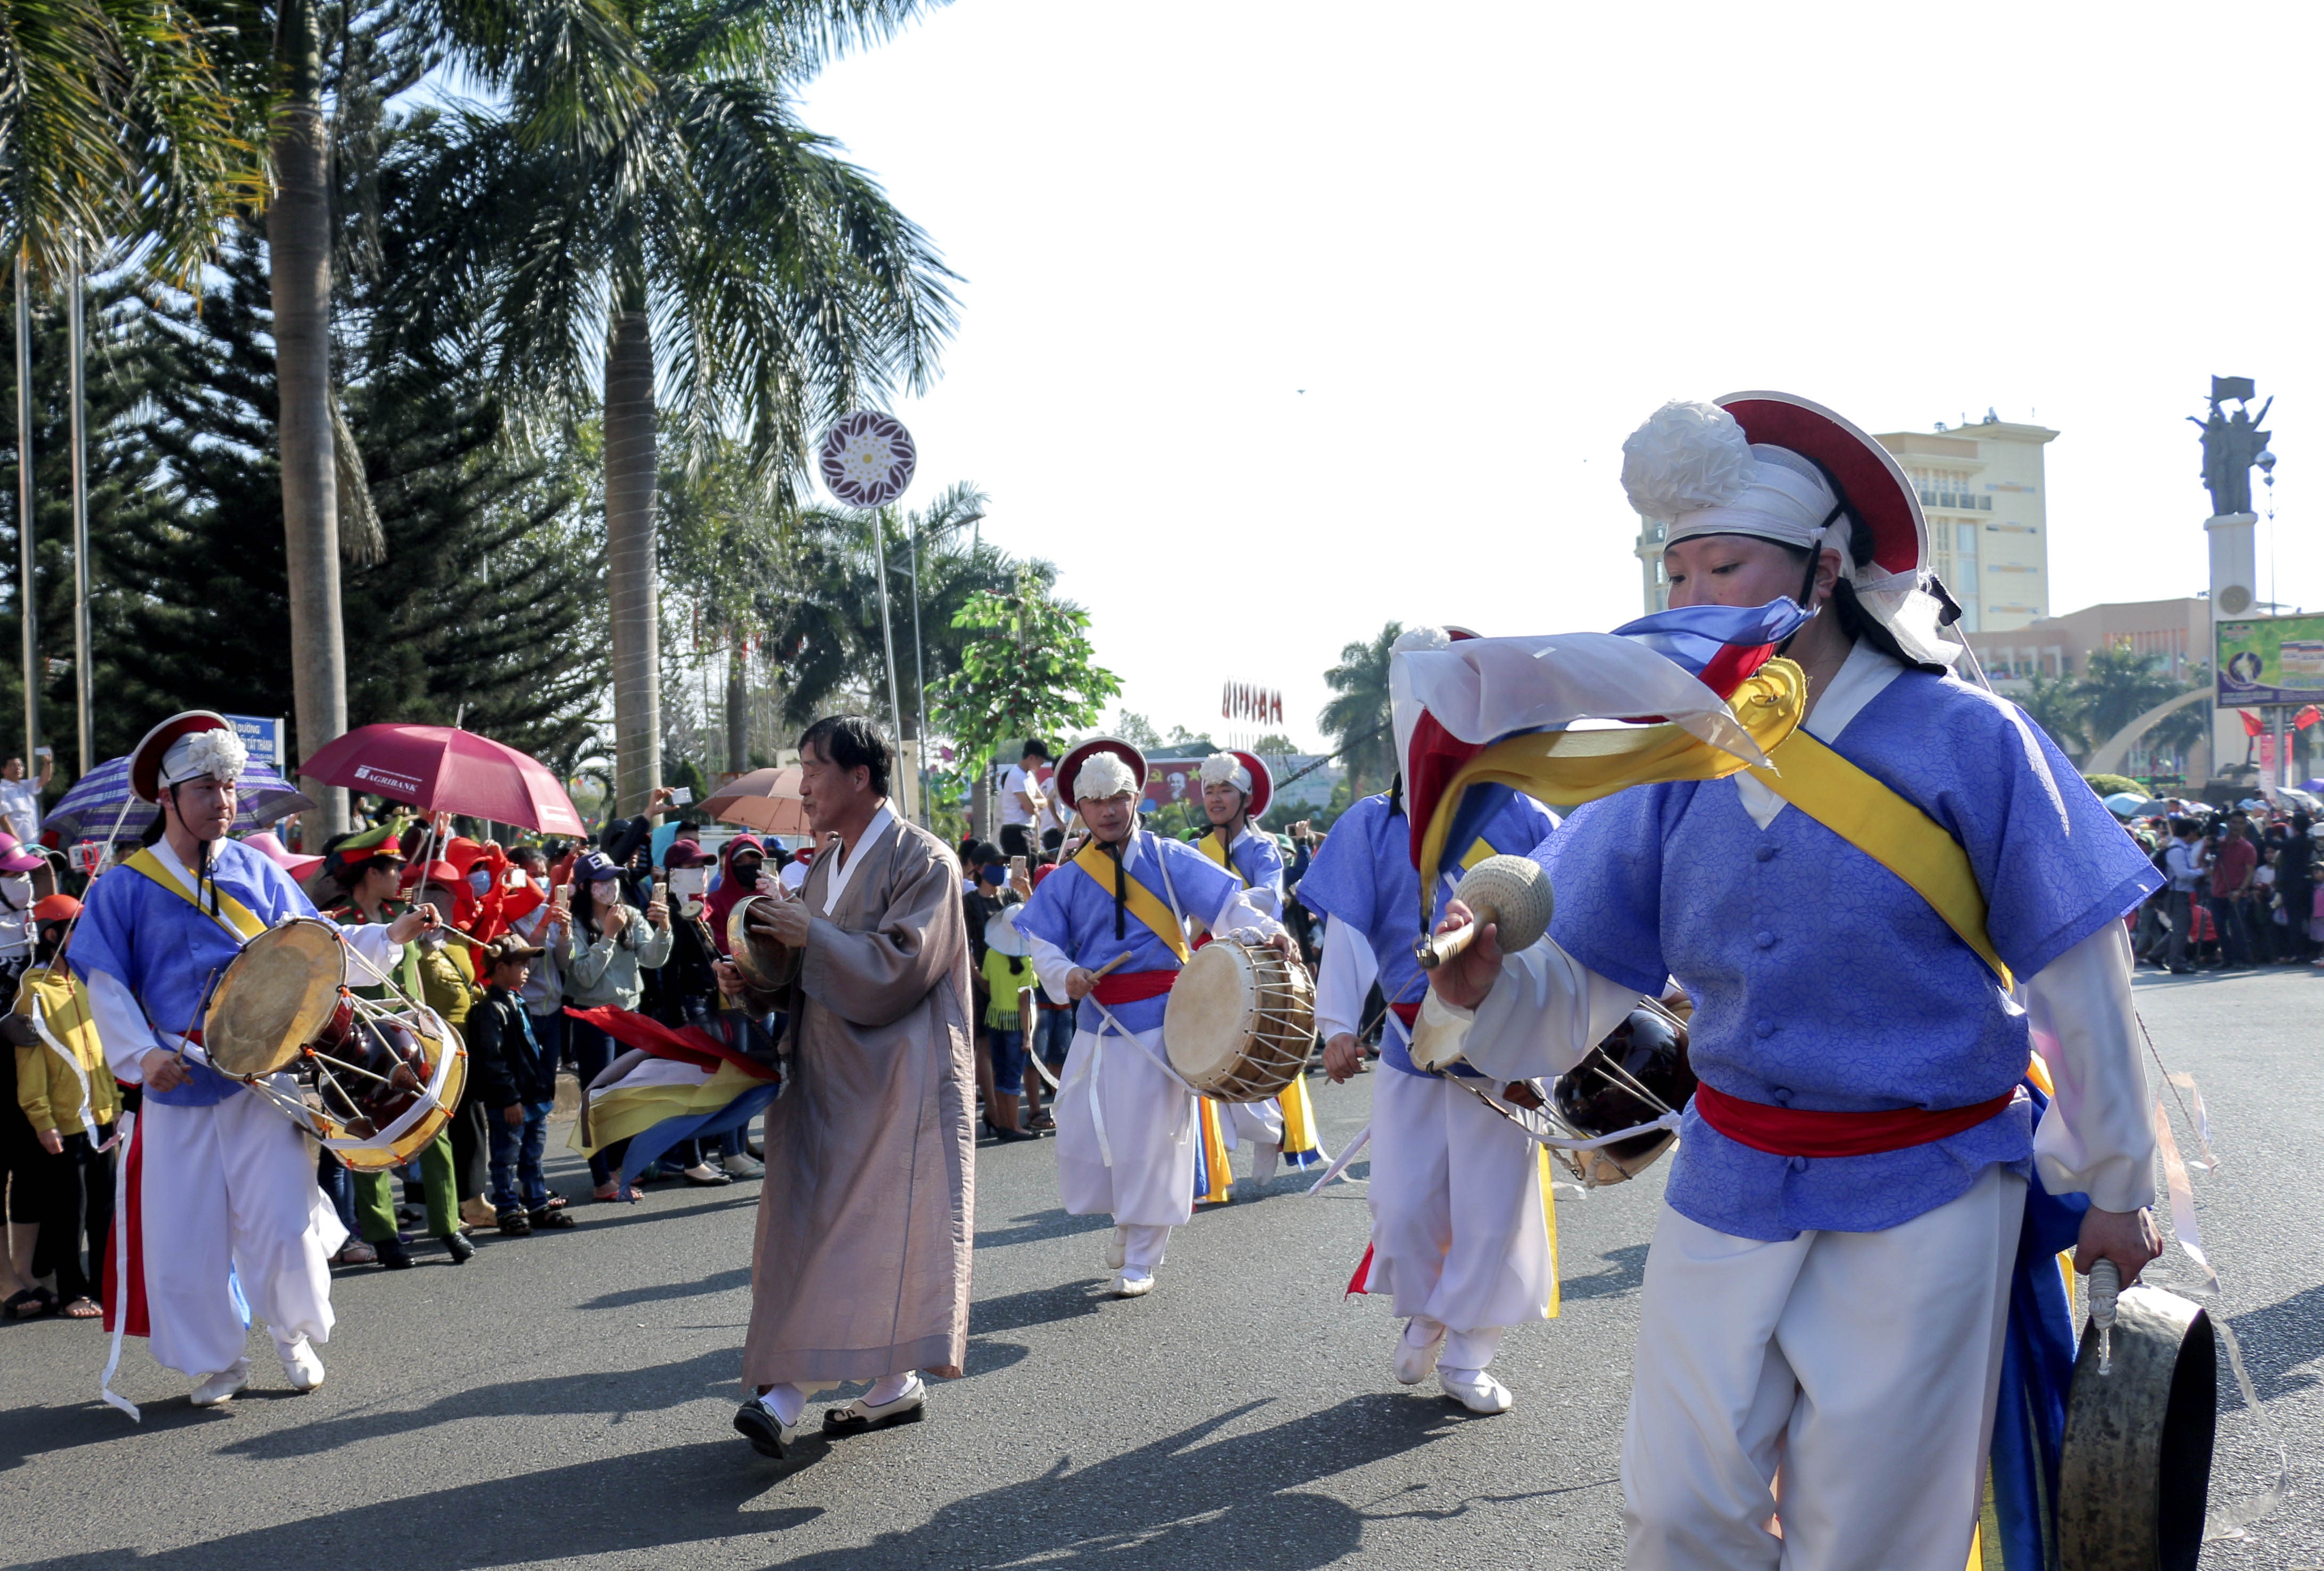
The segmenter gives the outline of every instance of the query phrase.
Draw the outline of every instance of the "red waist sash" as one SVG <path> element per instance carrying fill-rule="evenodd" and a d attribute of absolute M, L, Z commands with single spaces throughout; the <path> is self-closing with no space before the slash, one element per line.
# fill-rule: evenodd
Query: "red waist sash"
<path fill-rule="evenodd" d="M 1969 1130 L 2004 1112 L 2016 1093 L 2015 1088 L 1984 1103 L 1963 1107 L 1935 1110 L 1911 1108 L 1870 1112 L 1812 1111 L 1757 1103 L 1730 1095 L 1702 1082 L 1694 1092 L 1693 1107 L 1714 1131 L 1754 1150 L 1787 1157 L 1823 1159 L 1877 1154 L 1935 1141 Z"/>
<path fill-rule="evenodd" d="M 1408 1029 L 1414 1025 L 1421 1007 L 1420 1002 L 1389 1003 L 1388 1008 Z"/>
<path fill-rule="evenodd" d="M 1089 994 L 1102 1005 L 1111 1006 L 1138 1002 L 1163 995 L 1169 992 L 1180 973 L 1176 970 L 1154 970 L 1139 972 L 1116 972 L 1099 978 Z"/>

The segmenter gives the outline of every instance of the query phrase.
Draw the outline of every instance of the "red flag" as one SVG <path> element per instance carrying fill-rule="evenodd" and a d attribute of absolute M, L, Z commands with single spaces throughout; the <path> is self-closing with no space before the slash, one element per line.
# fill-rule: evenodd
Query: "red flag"
<path fill-rule="evenodd" d="M 2302 730 L 2324 720 L 2324 712 L 2320 712 L 2317 706 L 2311 704 L 2301 708 L 2295 716 L 2292 723 L 2295 730 Z"/>
<path fill-rule="evenodd" d="M 2237 710 L 2247 736 L 2255 737 L 2264 735 L 2266 728 L 2262 719 L 2249 711 Z"/>

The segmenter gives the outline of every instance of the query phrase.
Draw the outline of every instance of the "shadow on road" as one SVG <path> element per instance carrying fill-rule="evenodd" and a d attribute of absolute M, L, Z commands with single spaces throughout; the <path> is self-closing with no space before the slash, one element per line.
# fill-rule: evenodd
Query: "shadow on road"
<path fill-rule="evenodd" d="M 1467 1420 L 1437 1403 L 1375 1392 L 1251 1433 L 1211 1438 L 1268 1404 L 1248 1403 L 1120 1455 L 1079 1469 L 1062 1456 L 1045 1475 L 941 1506 L 925 1523 L 858 1546 L 787 1553 L 779 1535 L 818 1520 L 824 1508 L 779 1504 L 787 1480 L 831 1458 L 833 1445 L 809 1435 L 787 1463 L 767 1463 L 733 1438 L 641 1452 L 621 1461 L 552 1468 L 251 1530 L 137 1558 L 148 1571 L 246 1571 L 250 1566 L 349 1564 L 373 1571 L 429 1571 L 606 1555 L 647 1556 L 686 1545 L 766 1535 L 767 1563 L 803 1571 L 854 1571 L 1043 1559 L 1044 1564 L 1098 1564 L 1125 1571 L 1172 1571 L 1187 1565 L 1265 1565 L 1280 1571 L 1321 1567 L 1359 1549 L 1367 1521 L 1419 1515 L 1434 1519 L 1597 1484 L 1373 1511 L 1302 1491 L 1304 1485 L 1426 1446 Z M 122 1563 L 118 1550 L 40 1561 L 46 1571 L 93 1571 Z M 652 1372 L 658 1382 L 707 1361 L 696 1360 Z M 873 1436 L 840 1444 L 865 1447 L 889 1443 Z M 1422 1485 L 1406 1485 L 1388 1499 L 1403 1500 Z"/>
<path fill-rule="evenodd" d="M 715 1273 L 690 1283 L 654 1285 L 604 1294 L 579 1305 L 584 1311 L 624 1308 L 671 1299 L 721 1293 L 750 1285 L 751 1268 L 746 1266 Z"/>
<path fill-rule="evenodd" d="M 2273 1403 L 2282 1397 L 2319 1384 L 2319 1377 L 2313 1367 L 2324 1345 L 2324 1286 L 2316 1286 L 2265 1307 L 2229 1317 L 2242 1349 L 2245 1363 L 2263 1403 Z M 2219 1352 L 2218 1388 L 2222 1411 L 2237 1410 L 2245 1404 L 2229 1371 L 2223 1344 Z"/>
<path fill-rule="evenodd" d="M 1642 1286 L 1648 1247 L 1644 1244 L 1620 1246 L 1597 1257 L 1610 1268 L 1584 1276 L 1564 1278 L 1559 1286 L 1562 1298 L 1568 1299 L 1613 1296 L 1634 1291 Z"/>

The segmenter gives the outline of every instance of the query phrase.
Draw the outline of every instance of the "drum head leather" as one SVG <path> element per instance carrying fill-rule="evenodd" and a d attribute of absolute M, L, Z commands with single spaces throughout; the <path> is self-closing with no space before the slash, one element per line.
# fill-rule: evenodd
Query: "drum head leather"
<path fill-rule="evenodd" d="M 203 1049 L 220 1072 L 244 1077 L 272 1074 L 294 1061 L 300 1048 L 321 1032 L 337 1006 L 343 966 L 337 932 L 327 922 L 301 918 L 252 939 L 232 962 L 216 991 L 203 1024 Z"/>
<path fill-rule="evenodd" d="M 1173 1067 L 1197 1089 L 1206 1088 L 1235 1068 L 1253 1034 L 1259 991 L 1250 960 L 1239 944 L 1216 941 L 1194 952 L 1170 991 L 1164 1020 L 1165 1048 Z"/>

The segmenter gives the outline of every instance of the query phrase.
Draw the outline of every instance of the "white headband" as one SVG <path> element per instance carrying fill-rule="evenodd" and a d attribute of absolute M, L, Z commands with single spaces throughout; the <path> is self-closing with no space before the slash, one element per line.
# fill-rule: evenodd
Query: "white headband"
<path fill-rule="evenodd" d="M 248 765 L 248 750 L 234 732 L 211 728 L 180 736 L 165 751 L 159 771 L 159 784 L 166 788 L 207 776 L 226 783 L 234 782 Z"/>
<path fill-rule="evenodd" d="M 1719 533 L 1750 535 L 1811 550 L 1835 549 L 1860 605 L 1886 628 L 1910 660 L 1949 667 L 1961 657 L 1965 645 L 1940 626 L 1938 602 L 1923 590 L 1918 570 L 1888 572 L 1875 560 L 1855 563 L 1836 495 L 1821 470 L 1803 456 L 1782 447 L 1751 443 L 1731 414 L 1713 404 L 1673 401 L 1657 411 L 1624 442 L 1623 485 L 1636 512 L 1666 525 L 1665 542 Z"/>
<path fill-rule="evenodd" d="M 1101 752 L 1093 754 L 1082 766 L 1074 783 L 1074 798 L 1098 800 L 1134 792 L 1139 785 L 1129 765 L 1117 753 Z"/>
<path fill-rule="evenodd" d="M 1248 797 L 1252 790 L 1251 776 L 1247 767 L 1232 753 L 1220 752 L 1208 756 L 1200 766 L 1200 777 L 1203 784 L 1225 783 L 1231 784 Z"/>

